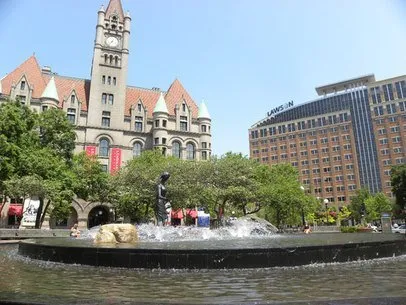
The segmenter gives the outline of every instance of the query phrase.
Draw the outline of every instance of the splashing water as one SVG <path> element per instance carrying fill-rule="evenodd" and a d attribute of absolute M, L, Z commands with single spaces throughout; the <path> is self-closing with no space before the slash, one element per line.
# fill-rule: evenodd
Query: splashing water
<path fill-rule="evenodd" d="M 242 239 L 247 238 L 263 238 L 272 236 L 276 236 L 277 229 L 273 225 L 266 221 L 255 217 L 244 217 L 227 222 L 226 226 L 220 227 L 215 229 L 211 229 L 206 227 L 186 226 L 173 226 L 159 227 L 152 224 L 144 224 L 136 225 L 138 231 L 140 241 L 163 241 L 168 242 L 214 240 Z M 94 239 L 101 226 L 95 226 L 88 230 L 83 231 L 80 239 Z"/>
<path fill-rule="evenodd" d="M 145 224 L 137 226 L 140 240 L 149 241 L 175 241 L 216 240 L 241 239 L 248 238 L 259 238 L 268 237 L 271 235 L 275 235 L 276 228 L 268 222 L 254 218 L 247 217 L 227 222 L 227 225 L 216 229 L 211 229 L 206 227 L 184 226 L 175 227 L 171 226 L 163 227 L 158 227 L 151 224 Z"/>

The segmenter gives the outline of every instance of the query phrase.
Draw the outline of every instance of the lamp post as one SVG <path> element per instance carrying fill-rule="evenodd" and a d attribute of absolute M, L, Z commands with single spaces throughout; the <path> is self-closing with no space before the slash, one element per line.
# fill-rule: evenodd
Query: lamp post
<path fill-rule="evenodd" d="M 326 213 L 326 224 L 328 224 L 328 205 L 329 201 L 328 199 L 324 199 L 323 201 L 325 205 Z"/>
<path fill-rule="evenodd" d="M 302 216 L 302 223 L 304 227 L 305 225 L 305 217 L 304 213 L 303 204 L 301 208 Z M 303 193 L 305 192 L 305 190 L 304 186 L 301 185 L 300 188 Z"/>

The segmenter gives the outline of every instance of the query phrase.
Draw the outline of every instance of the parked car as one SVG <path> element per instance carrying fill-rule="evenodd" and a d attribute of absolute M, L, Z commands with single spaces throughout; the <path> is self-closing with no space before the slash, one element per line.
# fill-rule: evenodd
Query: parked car
<path fill-rule="evenodd" d="M 402 225 L 401 225 L 397 227 L 392 227 L 392 233 L 400 233 L 405 234 L 406 230 L 406 225 L 404 224 Z"/>

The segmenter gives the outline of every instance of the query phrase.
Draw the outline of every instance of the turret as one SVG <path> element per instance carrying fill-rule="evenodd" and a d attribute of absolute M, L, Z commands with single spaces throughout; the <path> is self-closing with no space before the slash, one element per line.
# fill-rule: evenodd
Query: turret
<path fill-rule="evenodd" d="M 45 111 L 48 107 L 57 108 L 59 103 L 59 98 L 56 87 L 55 81 L 53 76 L 52 76 L 40 98 L 43 111 L 44 109 Z"/>
<path fill-rule="evenodd" d="M 103 34 L 105 18 L 105 10 L 103 5 L 102 5 L 98 12 L 98 20 L 96 28 L 96 35 L 95 44 L 101 46 L 103 42 Z"/>
<path fill-rule="evenodd" d="M 206 160 L 210 158 L 211 154 L 211 118 L 206 105 L 203 100 L 199 107 L 198 117 L 200 137 L 200 159 L 202 160 Z"/>
<path fill-rule="evenodd" d="M 153 144 L 154 148 L 160 148 L 165 156 L 166 154 L 168 142 L 168 119 L 169 115 L 166 103 L 163 95 L 161 91 L 161 93 L 153 111 L 153 117 L 154 121 L 153 124 Z"/>
<path fill-rule="evenodd" d="M 130 13 L 127 11 L 124 17 L 124 22 L 123 41 L 123 51 L 129 52 L 129 41 L 131 26 L 131 20 Z"/>

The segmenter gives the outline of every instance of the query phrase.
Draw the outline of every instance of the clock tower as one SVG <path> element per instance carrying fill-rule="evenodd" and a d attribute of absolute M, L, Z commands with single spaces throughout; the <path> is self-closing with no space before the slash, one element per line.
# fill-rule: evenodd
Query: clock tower
<path fill-rule="evenodd" d="M 129 46 L 130 29 L 131 19 L 128 13 L 124 14 L 120 0 L 110 0 L 109 4 L 106 10 L 102 6 L 98 12 L 98 19 L 96 29 L 96 34 L 91 72 L 91 80 L 88 110 L 88 118 L 87 127 L 93 127 L 115 129 L 123 129 L 124 123 L 124 111 L 126 95 L 127 73 L 128 66 Z"/>

